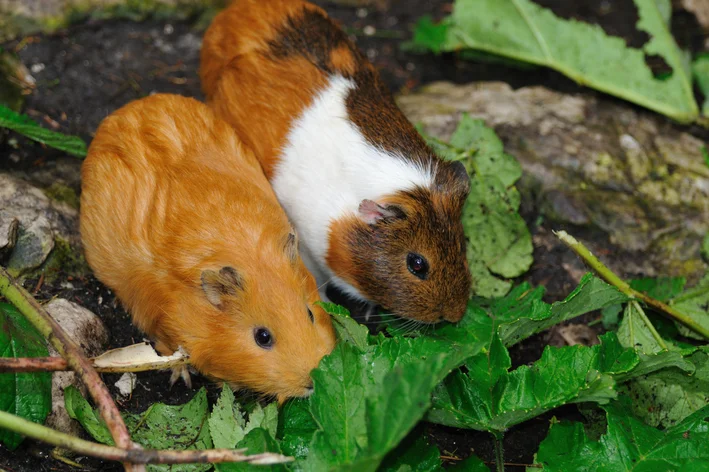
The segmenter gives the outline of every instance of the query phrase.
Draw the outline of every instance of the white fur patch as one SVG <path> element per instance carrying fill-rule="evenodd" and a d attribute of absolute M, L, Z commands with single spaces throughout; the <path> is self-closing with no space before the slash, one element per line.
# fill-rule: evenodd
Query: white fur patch
<path fill-rule="evenodd" d="M 324 90 L 293 124 L 271 183 L 278 198 L 299 234 L 301 254 L 308 268 L 316 278 L 319 286 L 333 278 L 325 260 L 328 248 L 328 230 L 332 221 L 357 212 L 360 202 L 365 199 L 376 201 L 383 196 L 420 186 L 429 187 L 433 182 L 432 170 L 418 167 L 406 160 L 384 151 L 368 143 L 356 127 L 348 118 L 345 100 L 354 83 L 340 76 L 333 76 Z M 352 295 L 360 296 L 354 288 L 335 277 L 336 284 Z"/>

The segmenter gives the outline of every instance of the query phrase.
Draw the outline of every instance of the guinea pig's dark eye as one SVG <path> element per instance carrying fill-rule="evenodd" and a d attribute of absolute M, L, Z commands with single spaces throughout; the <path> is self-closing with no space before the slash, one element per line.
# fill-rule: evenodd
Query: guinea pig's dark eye
<path fill-rule="evenodd" d="M 307 309 L 309 318 L 312 324 L 313 322 L 314 324 L 314 316 L 312 312 L 309 307 Z"/>
<path fill-rule="evenodd" d="M 264 349 L 271 349 L 273 345 L 273 338 L 270 331 L 265 328 L 262 327 L 254 329 L 254 340 L 258 346 Z"/>
<path fill-rule="evenodd" d="M 418 254 L 414 253 L 409 253 L 407 257 L 407 265 L 408 269 L 412 274 L 421 279 L 425 280 L 427 276 L 429 268 L 428 263 L 424 257 Z"/>

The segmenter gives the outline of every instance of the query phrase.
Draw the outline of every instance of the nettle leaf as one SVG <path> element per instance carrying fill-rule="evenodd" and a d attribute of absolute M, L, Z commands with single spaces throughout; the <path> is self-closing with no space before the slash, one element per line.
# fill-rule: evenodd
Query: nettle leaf
<path fill-rule="evenodd" d="M 514 185 L 521 175 L 521 167 L 515 158 L 504 152 L 502 143 L 493 130 L 485 126 L 484 122 L 464 115 L 448 144 L 433 138 L 426 138 L 432 147 L 443 158 L 462 162 L 471 178 L 471 189 L 463 211 L 462 221 L 468 242 L 468 260 L 474 283 L 474 290 L 477 295 L 485 297 L 497 297 L 505 295 L 511 287 L 511 282 L 505 279 L 516 277 L 527 271 L 532 263 L 532 245 L 531 236 L 524 221 L 518 213 L 520 197 Z"/>
<path fill-rule="evenodd" d="M 587 435 L 582 424 L 565 422 L 552 424 L 548 435 L 541 444 L 535 458 L 535 463 L 542 465 L 542 470 L 551 472 L 556 471 L 631 471 L 638 472 L 681 471 L 709 471 L 709 421 L 709 406 L 704 407 L 678 424 L 663 431 L 647 425 L 632 415 L 630 402 L 626 400 L 602 406 L 606 412 L 607 430 L 598 441 L 591 440 Z"/>
<path fill-rule="evenodd" d="M 547 347 L 540 360 L 529 366 L 522 366 L 512 372 L 507 371 L 511 364 L 505 347 L 496 335 L 492 341 L 490 351 L 473 357 L 466 363 L 467 373 L 458 370 L 450 376 L 434 391 L 432 408 L 427 415 L 428 421 L 449 426 L 493 432 L 503 432 L 510 427 L 564 404 L 590 401 L 604 403 L 615 397 L 615 383 L 609 372 L 602 372 L 603 368 L 626 373 L 638 363 L 638 358 L 624 353 L 611 363 L 609 356 L 621 352 L 614 337 L 607 339 L 600 345 L 590 347 L 582 346 L 570 346 L 559 348 Z M 610 347 L 603 345 L 607 343 L 615 344 Z"/>
<path fill-rule="evenodd" d="M 42 425 L 51 409 L 51 373 L 41 372 L 39 373 L 0 373 L 0 410 L 8 412 Z M 44 357 L 48 356 L 46 341 L 34 327 L 14 306 L 4 303 L 0 303 L 0 356 L 13 358 L 26 357 Z M 0 428 L 0 442 L 12 451 L 24 440 L 23 436 Z"/>
<path fill-rule="evenodd" d="M 255 454 L 267 452 L 277 453 L 281 452 L 279 444 L 273 437 L 269 431 L 260 427 L 257 427 L 248 432 L 242 440 L 236 445 L 237 449 L 246 448 L 248 454 Z M 263 466 L 253 465 L 245 463 L 222 463 L 220 464 L 215 464 L 215 470 L 219 472 L 260 471 L 266 470 Z M 281 464 L 278 464 L 269 466 L 268 470 L 277 472 L 288 470 L 286 466 Z"/>
<path fill-rule="evenodd" d="M 75 156 L 80 157 L 86 157 L 87 149 L 85 142 L 81 138 L 74 136 L 69 136 L 43 128 L 26 116 L 18 113 L 0 104 L 0 128 L 6 128 L 23 135 L 33 140 Z"/>
<path fill-rule="evenodd" d="M 623 318 L 618 329 L 618 336 L 620 341 L 623 346 L 633 348 L 644 354 L 655 354 L 667 349 L 661 345 L 651 324 L 641 307 L 636 302 L 632 302 L 625 305 Z"/>
<path fill-rule="evenodd" d="M 543 289 L 539 288 L 527 295 L 535 297 L 530 302 L 530 309 L 519 312 L 523 304 L 517 305 L 517 310 L 508 312 L 504 317 L 505 321 L 500 328 L 500 336 L 506 346 L 511 346 L 530 336 L 562 322 L 592 311 L 599 310 L 627 301 L 628 297 L 615 288 L 590 274 L 586 274 L 582 279 L 577 287 L 565 300 L 554 303 L 550 306 L 540 300 L 543 295 Z M 530 290 L 528 285 L 522 284 L 509 295 L 517 294 L 521 297 L 520 290 Z M 515 298 L 507 301 L 514 306 Z"/>
<path fill-rule="evenodd" d="M 339 340 L 350 343 L 361 349 L 366 349 L 368 342 L 369 330 L 363 325 L 351 318 L 349 311 L 345 308 L 336 304 L 319 302 L 319 303 L 327 313 L 331 315 L 332 322 Z"/>
<path fill-rule="evenodd" d="M 212 439 L 215 448 L 232 448 L 245 437 L 244 429 L 246 425 L 243 412 L 235 402 L 235 398 L 231 389 L 225 385 L 208 419 Z"/>
<path fill-rule="evenodd" d="M 208 414 L 208 405 L 206 391 L 203 387 L 189 402 L 183 405 L 173 406 L 160 403 L 154 404 L 141 414 L 123 414 L 124 420 L 133 440 L 146 448 L 187 450 L 212 448 L 213 444 L 209 429 Z M 106 444 L 113 445 L 110 434 L 97 409 L 91 408 L 88 403 L 74 387 L 70 386 L 65 391 L 65 404 L 70 417 L 79 421 L 86 430 L 95 440 Z M 188 464 L 162 465 L 148 465 L 148 470 L 156 472 L 160 471 L 199 472 L 209 470 L 212 464 Z"/>
<path fill-rule="evenodd" d="M 308 448 L 309 455 L 294 465 L 294 469 L 311 470 L 376 470 L 385 455 L 397 445 L 421 419 L 431 403 L 431 393 L 435 386 L 454 368 L 481 349 L 483 342 L 476 339 L 474 334 L 450 325 L 436 331 L 434 335 L 414 338 L 396 337 L 388 338 L 381 336 L 373 338 L 365 350 L 348 343 L 339 343 L 330 355 L 326 356 L 312 375 L 315 389 L 310 399 L 310 411 L 318 428 Z M 300 444 L 303 436 L 296 432 L 287 449 L 292 450 L 293 444 Z M 305 422 L 310 420 L 297 408 L 293 413 L 284 410 L 283 415 L 297 414 Z M 296 428 L 292 425 L 282 430 L 292 431 Z M 287 425 L 290 418 L 285 418 L 281 423 Z"/>
<path fill-rule="evenodd" d="M 678 365 L 672 368 L 663 369 L 637 378 L 623 386 L 621 390 L 633 399 L 632 409 L 636 416 L 644 420 L 648 425 L 655 426 L 670 427 L 685 419 L 689 415 L 709 404 L 709 349 L 705 347 L 683 360 L 690 365 Z"/>
<path fill-rule="evenodd" d="M 709 329 L 709 274 L 706 274 L 697 285 L 674 298 L 670 303 L 674 308 L 687 315 L 703 327 Z M 680 334 L 687 337 L 707 341 L 700 335 L 695 333 L 679 323 L 675 323 Z"/>
<path fill-rule="evenodd" d="M 550 10 L 542 7 L 530 0 L 456 0 L 452 16 L 445 20 L 446 39 L 438 45 L 432 45 L 442 34 L 431 35 L 431 25 L 424 22 L 419 27 L 424 29 L 413 37 L 425 39 L 418 46 L 436 51 L 452 51 L 469 48 L 555 69 L 578 82 L 649 108 L 682 122 L 691 122 L 698 117 L 698 109 L 693 96 L 691 78 L 682 52 L 674 41 L 666 21 L 666 8 L 654 1 L 635 0 L 639 18 L 636 28 L 649 34 L 651 39 L 640 49 L 628 47 L 622 38 L 607 35 L 600 26 L 559 18 Z M 660 56 L 671 68 L 671 73 L 655 75 L 646 62 L 646 57 Z"/>
<path fill-rule="evenodd" d="M 310 443 L 318 427 L 310 411 L 310 404 L 308 400 L 304 399 L 292 399 L 283 406 L 279 419 L 278 433 L 277 438 L 280 440 L 280 444 L 283 454 L 294 457 L 297 459 L 303 459 L 307 456 L 310 449 Z"/>

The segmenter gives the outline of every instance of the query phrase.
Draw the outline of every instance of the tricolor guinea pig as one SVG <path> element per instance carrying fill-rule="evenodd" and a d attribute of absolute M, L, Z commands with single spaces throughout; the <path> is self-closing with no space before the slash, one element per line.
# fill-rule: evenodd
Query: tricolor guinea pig
<path fill-rule="evenodd" d="M 300 0 L 236 0 L 216 17 L 205 35 L 201 52 L 200 78 L 210 106 L 237 131 L 238 135 L 254 150 L 280 202 L 301 237 L 301 255 L 321 287 L 329 282 L 355 300 L 371 302 L 398 316 L 433 324 L 441 320 L 457 321 L 463 316 L 471 288 L 461 214 L 471 184 L 462 163 L 443 161 L 435 155 L 398 108 L 376 70 L 321 8 Z"/>
<path fill-rule="evenodd" d="M 312 390 L 310 372 L 333 347 L 336 340 L 329 316 L 315 302 L 319 301 L 316 283 L 298 255 L 296 235 L 252 152 L 240 142 L 232 128 L 214 115 L 207 106 L 195 100 L 173 95 L 155 95 L 130 103 L 105 119 L 100 125 L 83 164 L 80 223 L 86 259 L 98 278 L 115 292 L 139 328 L 156 340 L 158 351 L 171 354 L 180 346 L 189 353 L 192 365 L 204 375 L 227 382 L 235 388 L 245 387 L 281 399 L 308 395 Z"/>

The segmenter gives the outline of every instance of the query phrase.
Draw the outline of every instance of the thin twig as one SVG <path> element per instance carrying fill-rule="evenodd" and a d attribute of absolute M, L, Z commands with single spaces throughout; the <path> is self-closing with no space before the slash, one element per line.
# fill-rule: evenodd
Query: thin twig
<path fill-rule="evenodd" d="M 598 259 L 581 243 L 564 231 L 555 231 L 554 234 L 588 264 L 600 277 L 626 295 L 630 297 L 641 301 L 665 315 L 679 322 L 709 340 L 709 329 L 702 326 L 690 317 L 670 306 L 633 289 L 624 281 L 614 273 Z"/>
<path fill-rule="evenodd" d="M 99 411 L 107 426 L 116 445 L 127 450 L 141 447 L 132 442 L 129 433 L 121 416 L 107 388 L 89 362 L 83 355 L 79 347 L 65 332 L 61 327 L 28 292 L 9 276 L 4 268 L 0 267 L 0 293 L 21 312 L 67 361 L 68 365 L 79 375 L 98 407 Z M 129 464 L 124 464 L 126 470 L 139 472 L 145 470 L 144 466 L 133 467 Z"/>
<path fill-rule="evenodd" d="M 60 357 L 38 357 L 36 358 L 0 358 L 0 373 L 17 373 L 40 372 L 60 372 L 72 370 L 66 360 Z M 164 370 L 182 365 L 187 365 L 187 362 L 183 359 L 168 363 L 163 363 L 159 365 L 155 365 L 155 363 L 147 363 L 139 365 L 113 366 L 96 366 L 91 358 L 93 368 L 100 373 L 113 373 L 142 372 L 160 370 Z"/>
<path fill-rule="evenodd" d="M 245 462 L 258 465 L 265 465 L 289 462 L 294 458 L 278 454 L 266 453 L 247 456 L 242 453 L 247 449 L 232 450 L 228 449 L 196 450 L 181 450 L 124 449 L 84 440 L 32 422 L 6 412 L 0 411 L 0 428 L 5 428 L 39 441 L 71 450 L 79 454 L 109 460 L 140 464 L 218 463 L 227 462 Z"/>

